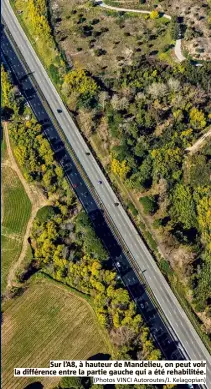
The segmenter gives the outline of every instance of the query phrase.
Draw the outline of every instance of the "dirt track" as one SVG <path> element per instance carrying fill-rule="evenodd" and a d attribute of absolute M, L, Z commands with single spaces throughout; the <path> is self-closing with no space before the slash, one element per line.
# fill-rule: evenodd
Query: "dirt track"
<path fill-rule="evenodd" d="M 4 162 L 4 165 L 8 165 L 12 169 L 15 171 L 24 188 L 27 195 L 32 205 L 32 209 L 31 213 L 26 229 L 24 236 L 23 241 L 21 252 L 18 260 L 14 263 L 10 269 L 8 277 L 7 286 L 7 290 L 11 288 L 15 283 L 14 281 L 16 272 L 19 267 L 24 259 L 25 258 L 28 245 L 28 237 L 29 237 L 33 222 L 38 210 L 49 203 L 49 200 L 47 200 L 39 188 L 34 185 L 28 184 L 23 175 L 15 159 L 11 148 L 9 136 L 7 123 L 3 123 L 5 140 L 7 149 L 8 157 Z"/>

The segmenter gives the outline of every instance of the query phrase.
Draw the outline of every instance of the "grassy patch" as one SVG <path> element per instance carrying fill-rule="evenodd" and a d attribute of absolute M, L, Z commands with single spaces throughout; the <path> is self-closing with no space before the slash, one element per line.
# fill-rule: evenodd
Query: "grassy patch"
<path fill-rule="evenodd" d="M 32 379 L 22 378 L 18 379 L 13 377 L 13 369 L 15 366 L 24 367 L 48 367 L 50 359 L 86 359 L 100 352 L 105 354 L 107 351 L 100 332 L 93 312 L 85 301 L 68 292 L 64 288 L 53 285 L 50 281 L 40 279 L 39 283 L 33 282 L 23 295 L 6 303 L 3 307 L 4 311 L 3 318 L 3 326 L 2 330 L 4 342 L 3 343 L 3 384 L 4 388 L 22 389 L 27 383 L 38 380 L 36 378 Z M 57 381 L 54 377 L 54 381 L 50 379 L 43 379 L 42 382 L 48 388 Z"/>
<path fill-rule="evenodd" d="M 7 280 L 7 278 L 11 264 L 17 260 L 20 254 L 22 245 L 22 240 L 20 239 L 13 239 L 9 237 L 3 235 L 1 236 L 2 256 L 2 264 L 1 268 L 2 274 L 1 278 L 2 286 L 2 292 L 4 292 L 6 286 Z"/>
<path fill-rule="evenodd" d="M 1 159 L 3 160 L 6 153 L 6 145 L 4 135 L 2 130 L 1 146 Z"/>
<path fill-rule="evenodd" d="M 4 290 L 10 266 L 16 260 L 17 260 L 21 251 L 23 237 L 31 211 L 31 204 L 17 175 L 9 166 L 3 166 L 2 173 L 2 184 L 3 206 L 2 236 L 2 290 Z"/>
<path fill-rule="evenodd" d="M 31 204 L 25 192 L 23 187 L 16 174 L 12 169 L 8 167 L 3 167 L 3 189 L 4 209 L 4 213 L 3 226 L 7 233 L 22 234 L 24 233 L 26 226 L 28 220 L 31 212 Z"/>

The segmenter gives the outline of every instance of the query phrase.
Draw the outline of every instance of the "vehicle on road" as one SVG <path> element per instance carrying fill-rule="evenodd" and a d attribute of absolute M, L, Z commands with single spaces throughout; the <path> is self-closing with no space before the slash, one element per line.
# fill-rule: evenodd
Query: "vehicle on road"
<path fill-rule="evenodd" d="M 57 109 L 58 114 L 59 113 L 62 113 L 62 110 L 61 109 Z"/>
<path fill-rule="evenodd" d="M 102 184 L 102 180 L 98 180 L 98 183 L 101 184 Z"/>

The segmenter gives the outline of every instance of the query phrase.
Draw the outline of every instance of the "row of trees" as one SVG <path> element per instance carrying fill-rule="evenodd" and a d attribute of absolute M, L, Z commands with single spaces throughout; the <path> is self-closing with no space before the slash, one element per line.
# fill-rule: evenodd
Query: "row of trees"
<path fill-rule="evenodd" d="M 92 246 L 87 246 L 87 235 L 91 228 L 90 223 L 87 217 L 83 212 L 78 214 L 72 225 L 71 234 L 68 228 L 66 216 L 62 216 L 57 210 L 47 209 L 46 211 L 38 214 L 33 225 L 32 242 L 34 249 L 34 254 L 41 267 L 56 279 L 92 297 L 93 304 L 100 324 L 104 326 L 108 331 L 111 339 L 117 350 L 117 357 L 120 358 L 130 359 L 131 355 L 136 350 L 138 358 L 151 359 L 159 359 L 161 355 L 160 351 L 155 348 L 148 329 L 143 323 L 141 316 L 136 311 L 136 306 L 131 300 L 127 290 L 118 282 L 116 273 L 106 262 L 102 260 L 106 253 L 98 239 L 93 232 Z M 68 247 L 68 258 L 66 252 Z"/>

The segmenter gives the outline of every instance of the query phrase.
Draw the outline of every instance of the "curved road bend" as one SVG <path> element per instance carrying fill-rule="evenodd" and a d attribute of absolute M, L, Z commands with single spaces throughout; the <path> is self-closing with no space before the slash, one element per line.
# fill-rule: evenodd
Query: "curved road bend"
<path fill-rule="evenodd" d="M 153 258 L 134 227 L 126 213 L 120 204 L 118 208 L 113 204 L 118 201 L 114 193 L 107 180 L 90 151 L 76 126 L 70 116 L 55 88 L 51 82 L 46 72 L 16 18 L 10 5 L 8 0 L 2 0 L 2 15 L 15 41 L 27 63 L 34 77 L 53 112 L 57 120 L 89 178 L 104 206 L 141 271 L 145 271 L 144 274 L 146 281 L 152 290 L 157 301 L 185 351 L 192 360 L 207 360 L 207 388 L 211 389 L 211 357 L 209 353 L 178 302 L 171 289 L 155 263 Z M 103 181 L 103 185 L 98 185 L 99 178 Z M 58 114 L 57 109 L 61 109 L 62 113 Z M 89 157 L 85 154 L 88 150 L 90 153 Z"/>

